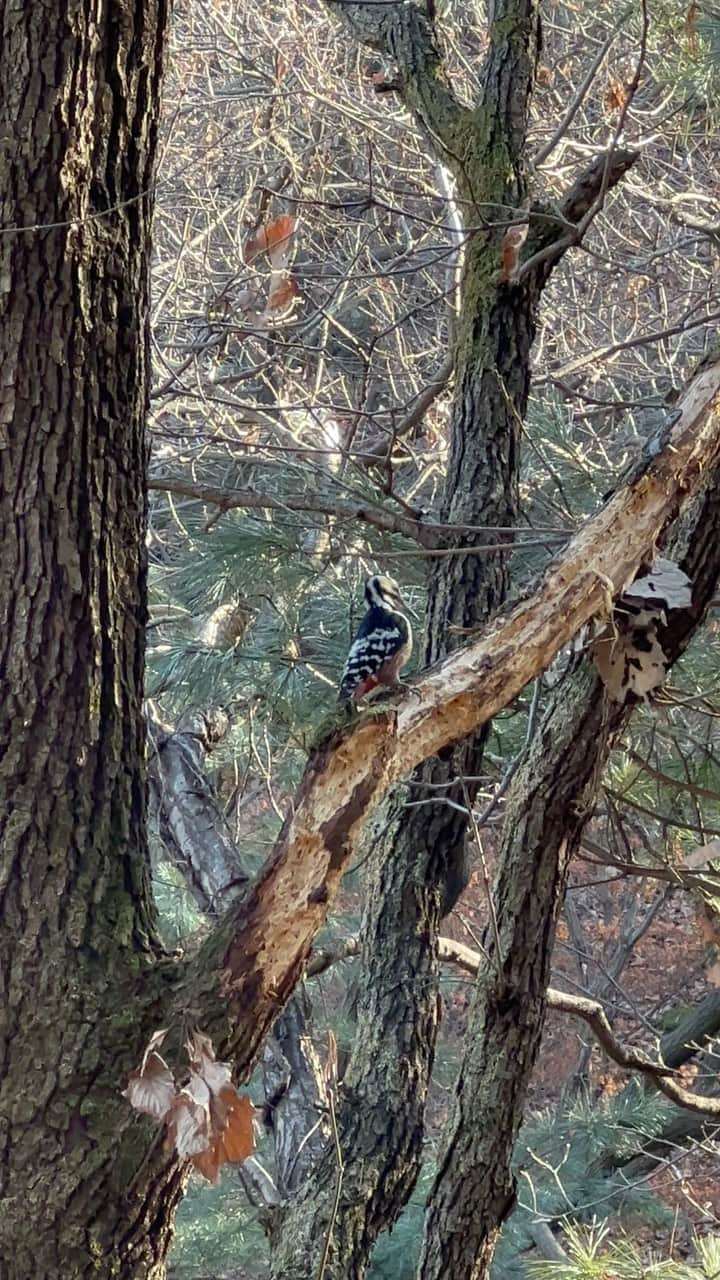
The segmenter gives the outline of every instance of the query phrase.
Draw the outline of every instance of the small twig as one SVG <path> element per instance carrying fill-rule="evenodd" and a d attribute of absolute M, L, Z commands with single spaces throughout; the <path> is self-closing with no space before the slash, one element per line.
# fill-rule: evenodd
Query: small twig
<path fill-rule="evenodd" d="M 479 853 L 481 865 L 483 880 L 493 932 L 496 950 L 498 975 L 502 975 L 500 937 L 497 918 L 488 869 L 478 823 L 473 811 L 465 777 L 461 775 L 460 780 L 464 799 L 475 842 Z"/>
<path fill-rule="evenodd" d="M 543 164 L 565 134 L 582 104 L 593 81 L 607 53 L 627 15 L 627 10 L 620 21 L 604 42 L 570 104 L 562 120 L 549 140 L 537 153 L 533 159 L 533 166 L 537 168 Z"/>
<path fill-rule="evenodd" d="M 487 823 L 494 812 L 501 798 L 505 795 L 516 772 L 525 758 L 534 734 L 538 708 L 541 683 L 538 679 L 535 683 L 531 701 L 525 739 L 521 749 L 510 763 L 500 783 L 488 804 L 477 819 L 477 824 L 480 829 Z"/>

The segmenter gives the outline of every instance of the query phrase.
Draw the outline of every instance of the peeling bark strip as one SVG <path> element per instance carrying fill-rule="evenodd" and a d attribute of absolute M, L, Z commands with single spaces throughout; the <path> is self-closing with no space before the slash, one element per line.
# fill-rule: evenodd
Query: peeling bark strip
<path fill-rule="evenodd" d="M 296 982 L 315 933 L 326 915 L 366 817 L 393 781 L 408 774 L 419 762 L 473 732 L 505 706 L 537 675 L 590 617 L 610 608 L 612 598 L 622 591 L 662 539 L 667 528 L 720 455 L 720 360 L 698 374 L 679 403 L 679 418 L 662 453 L 649 461 L 645 473 L 614 495 L 550 566 L 535 592 L 501 617 L 475 642 L 454 653 L 421 676 L 397 709 L 365 720 L 347 734 L 331 739 L 308 765 L 293 813 L 286 823 L 274 853 L 248 898 L 231 912 L 225 926 L 231 935 L 222 963 L 234 1021 L 243 1038 L 235 1048 L 240 1066 L 249 1065 L 268 1025 Z M 252 1026 L 248 1027 L 248 1009 L 253 1008 Z"/>
<path fill-rule="evenodd" d="M 183 1178 L 148 1156 L 147 1134 L 118 1094 L 158 1016 L 148 1013 L 156 948 L 145 844 L 144 720 L 141 707 L 145 616 L 145 419 L 150 358 L 148 339 L 149 241 L 159 92 L 167 14 L 167 0 L 65 0 L 60 4 L 4 4 L 0 67 L 0 687 L 0 1274 L 3 1280 L 87 1280 L 111 1273 L 122 1280 L 158 1276 L 170 1238 L 170 1221 Z"/>

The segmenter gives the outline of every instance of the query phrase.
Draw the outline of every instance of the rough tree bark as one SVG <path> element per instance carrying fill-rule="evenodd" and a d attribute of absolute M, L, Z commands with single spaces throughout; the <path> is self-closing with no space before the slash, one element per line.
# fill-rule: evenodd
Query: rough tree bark
<path fill-rule="evenodd" d="M 564 896 L 569 867 L 594 804 L 604 763 L 632 709 L 611 703 L 591 663 L 584 661 L 556 689 L 509 795 L 503 828 L 493 900 L 499 950 L 494 929 L 485 932 L 486 963 L 478 977 L 452 1113 L 428 1206 L 425 1240 L 419 1273 L 421 1280 L 437 1280 L 450 1274 L 457 1280 L 484 1280 L 489 1274 L 498 1231 L 515 1198 L 511 1159 L 543 1027 L 555 927 Z M 681 655 L 713 597 L 720 574 L 720 471 L 716 465 L 705 478 L 705 487 L 674 536 L 671 553 L 693 581 L 693 608 L 672 614 L 661 640 L 672 661 Z"/>
<path fill-rule="evenodd" d="M 503 676 L 481 645 L 428 676 L 417 708 L 364 725 L 313 761 L 272 862 L 188 967 L 161 955 L 148 883 L 141 697 L 145 608 L 143 423 L 147 394 L 148 243 L 157 110 L 166 10 L 165 0 L 70 0 L 56 10 L 25 5 L 6 13 L 0 64 L 2 195 L 0 494 L 3 701 L 0 716 L 0 1046 L 3 1074 L 0 1086 L 0 1261 L 8 1278 L 159 1280 L 185 1172 L 163 1150 L 152 1125 L 134 1118 L 120 1092 L 153 1030 L 170 1023 L 170 1060 L 188 1023 L 207 1029 L 246 1074 L 269 1027 L 300 974 L 314 934 L 326 914 L 368 809 L 392 777 L 484 722 L 503 702 Z M 499 232 L 471 251 L 465 294 L 490 301 L 460 333 L 458 378 L 468 440 L 456 435 L 452 465 L 461 471 L 474 414 L 500 374 L 510 388 L 509 434 L 496 440 L 484 461 L 509 499 L 490 485 L 485 518 L 514 500 L 515 410 L 522 409 L 526 379 L 493 344 L 494 325 L 512 325 L 521 359 L 530 340 L 530 313 L 494 281 Z M 475 196 L 486 204 L 522 194 L 522 180 L 486 113 L 460 110 L 448 141 L 472 177 L 484 146 L 489 170 L 479 168 Z M 520 24 L 500 23 L 489 57 L 499 101 L 508 100 L 511 73 L 521 76 L 512 127 L 522 116 L 537 36 L 535 8 L 508 1 L 496 9 Z M 662 457 L 649 480 L 631 488 L 631 497 L 652 511 L 645 530 L 651 542 L 684 497 Z M 546 662 L 566 635 L 544 616 L 530 667 L 516 663 L 507 698 Z M 419 91 L 418 115 L 447 103 L 441 85 L 420 59 L 409 71 L 409 95 Z M 700 457 L 714 457 L 719 443 L 701 423 L 695 448 L 673 455 L 684 485 Z M 439 895 L 408 882 L 407 910 L 421 908 L 426 934 L 437 915 Z M 601 606 L 601 596 L 585 582 L 573 597 L 579 622 Z M 487 659 L 495 684 L 485 706 L 472 696 L 483 684 Z M 364 746 L 379 753 L 363 777 L 354 771 Z M 647 550 L 637 539 L 628 572 Z M 430 1046 L 433 1013 L 419 1030 Z M 487 608 L 497 603 L 498 585 L 487 587 Z M 402 6 L 410 25 L 419 20 L 413 6 Z M 512 635 L 504 653 L 512 669 Z M 391 1006 L 380 992 L 380 1015 Z"/>
<path fill-rule="evenodd" d="M 414 1187 L 421 1165 L 425 1100 L 438 1024 L 434 938 L 442 914 L 449 910 L 466 883 L 465 821 L 449 805 L 405 808 L 405 793 L 391 801 L 373 861 L 361 935 L 363 939 L 355 1042 L 346 1073 L 339 1124 L 344 1163 L 341 1201 L 335 1208 L 336 1162 L 333 1148 L 287 1207 L 286 1221 L 274 1247 L 273 1276 L 278 1280 L 315 1275 L 333 1214 L 333 1245 L 327 1277 L 362 1278 L 376 1237 L 395 1219 Z M 478 106 L 473 113 L 460 105 L 439 75 L 439 58 L 427 20 L 415 5 L 373 11 L 362 5 L 339 6 L 339 16 L 362 42 L 379 47 L 397 62 L 402 95 L 442 161 L 452 172 L 467 221 L 479 228 L 466 244 L 461 307 L 457 325 L 450 448 L 441 521 L 463 525 L 513 527 L 517 517 L 520 425 L 525 415 L 537 294 L 534 287 L 521 292 L 497 284 L 504 220 L 524 203 L 526 184 L 522 160 L 529 104 L 540 45 L 539 17 L 535 0 L 504 0 L 492 10 L 489 47 L 479 78 Z M 492 556 L 454 555 L 430 563 L 422 665 L 438 660 L 466 630 L 479 625 L 507 598 L 507 548 Z M 447 784 L 460 773 L 477 776 L 486 733 L 420 768 L 412 795 L 427 799 L 426 784 Z M 487 538 L 480 532 L 460 539 L 469 545 Z"/>
<path fill-rule="evenodd" d="M 69 0 L 60 6 L 5 5 L 0 64 L 0 256 L 0 546 L 0 686 L 0 1273 L 13 1280 L 67 1280 L 111 1274 L 126 1280 L 160 1274 L 181 1175 L 153 1164 L 140 1171 L 148 1145 L 117 1092 L 156 1017 L 148 973 L 158 954 L 145 853 L 144 725 L 141 707 L 145 612 L 145 417 L 149 363 L 147 324 L 150 220 L 161 65 L 167 16 L 166 0 Z"/>
<path fill-rule="evenodd" d="M 460 779 L 474 798 L 486 734 L 486 729 L 420 767 L 410 788 L 390 801 L 370 867 L 354 1045 L 345 1079 L 345 1103 L 340 1114 L 344 1167 L 341 1203 L 334 1207 L 336 1175 L 334 1151 L 288 1207 L 284 1239 L 279 1237 L 272 1271 L 277 1280 L 313 1274 L 333 1210 L 334 1251 L 328 1276 L 363 1277 L 377 1234 L 395 1220 L 418 1178 L 422 1155 L 425 1099 L 433 1060 L 439 1010 L 435 942 L 440 919 L 450 910 L 467 883 L 466 818 L 448 803 L 429 804 L 430 787 L 442 787 L 444 799 L 463 800 Z M 489 45 L 479 77 L 478 103 L 472 111 L 460 105 L 443 80 L 431 28 L 418 6 L 332 5 L 353 36 L 396 60 L 399 91 L 443 164 L 453 173 L 461 209 L 473 231 L 467 241 L 454 355 L 454 389 L 449 454 L 441 521 L 478 529 L 455 540 L 467 546 L 488 540 L 481 527 L 514 528 L 517 518 L 520 435 L 528 398 L 531 348 L 541 290 L 562 252 L 549 249 L 560 232 L 547 217 L 532 223 L 527 256 L 545 248 L 547 259 L 516 288 L 500 278 L 505 224 L 521 215 L 527 199 L 524 155 L 529 107 L 540 46 L 539 10 L 535 0 L 500 0 L 489 7 Z M 434 663 L 495 612 L 508 592 L 508 535 L 505 546 L 494 555 L 456 554 L 429 562 L 427 608 L 422 663 Z M 604 181 L 615 186 L 636 156 L 620 150 L 607 161 L 603 156 L 568 193 L 562 208 L 565 227 L 586 215 Z M 407 807 L 406 800 L 423 800 L 422 807 Z"/>
<path fill-rule="evenodd" d="M 206 770 L 207 756 L 227 733 L 231 723 L 223 712 L 216 711 L 202 716 L 184 717 L 173 733 L 152 725 L 149 770 L 151 805 L 154 824 L 169 860 L 181 871 L 197 905 L 210 921 L 215 919 L 249 882 L 241 854 L 218 803 Z M 270 1230 L 274 1230 L 275 1215 L 269 1211 L 296 1188 L 322 1153 L 328 1135 L 327 1102 L 324 1081 L 311 1036 L 311 1011 L 307 994 L 299 987 L 274 1023 L 263 1049 L 262 1063 L 265 1098 L 265 1124 L 272 1131 L 274 1150 L 273 1176 L 258 1170 L 257 1161 L 240 1166 L 239 1176 L 252 1203 L 257 1205 Z"/>

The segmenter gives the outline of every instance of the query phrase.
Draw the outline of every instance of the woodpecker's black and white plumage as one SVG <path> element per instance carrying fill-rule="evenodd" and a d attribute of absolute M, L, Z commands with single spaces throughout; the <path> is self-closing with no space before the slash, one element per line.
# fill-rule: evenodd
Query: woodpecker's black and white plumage
<path fill-rule="evenodd" d="M 359 700 L 379 686 L 396 687 L 399 682 L 399 673 L 412 654 L 412 632 L 408 618 L 403 611 L 406 607 L 396 581 L 389 576 L 375 575 L 367 579 L 365 587 L 365 598 L 368 608 L 349 651 L 340 683 L 338 702 L 345 703 Z"/>

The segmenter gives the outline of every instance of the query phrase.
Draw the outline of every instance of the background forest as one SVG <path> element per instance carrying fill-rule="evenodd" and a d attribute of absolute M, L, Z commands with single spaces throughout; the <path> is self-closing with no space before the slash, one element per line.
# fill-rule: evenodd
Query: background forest
<path fill-rule="evenodd" d="M 150 616 L 146 684 L 150 718 L 154 876 L 167 944 L 191 952 L 224 902 L 257 870 L 271 849 L 319 722 L 332 708 L 347 645 L 362 613 L 362 580 L 377 568 L 399 578 L 421 628 L 430 567 L 458 553 L 428 539 L 426 522 L 439 519 L 448 450 L 459 285 L 469 232 L 467 200 L 393 87 L 393 62 L 361 45 L 316 1 L 250 7 L 235 0 L 177 0 L 165 89 L 154 235 L 150 494 Z M 673 405 L 694 367 L 716 340 L 720 239 L 720 17 L 710 5 L 651 0 L 649 5 L 548 1 L 526 150 L 529 192 L 557 193 L 616 137 L 638 155 L 577 248 L 563 258 L 541 296 L 527 417 L 521 428 L 520 523 L 512 541 L 512 594 L 517 596 L 602 500 Z M 715 606 L 661 692 L 634 713 L 604 771 L 599 802 L 574 861 L 552 958 L 552 987 L 599 1001 L 623 1047 L 661 1055 L 695 1093 L 719 1094 L 714 1037 L 720 1030 L 720 917 L 712 859 L 720 856 L 719 616 Z M 674 1104 L 609 1057 L 586 1023 L 550 1008 L 514 1161 L 518 1202 L 505 1223 L 492 1272 L 497 1278 L 720 1275 L 720 1160 L 710 1120 Z M 365 973 L 356 956 L 382 813 L 344 883 L 300 994 L 271 1039 L 249 1088 L 264 1121 L 256 1158 L 224 1173 L 217 1189 L 194 1180 L 179 1211 L 169 1273 L 177 1280 L 270 1275 L 265 1230 L 279 1201 L 292 1198 L 332 1139 L 328 1093 L 342 1088 Z M 459 1065 L 477 956 L 481 952 L 506 796 L 564 666 L 561 660 L 494 721 L 473 787 L 468 882 L 441 924 L 441 1023 L 424 1122 L 422 1172 L 393 1232 L 381 1234 L 368 1274 L 375 1280 L 410 1280 L 416 1273 L 424 1207 Z M 435 19 L 436 38 L 455 98 L 472 103 L 488 31 L 486 7 L 443 0 Z M 499 526 L 471 548 L 481 558 L 509 541 Z M 405 806 L 439 803 L 429 786 L 404 791 Z M 331 1032 L 337 1042 L 337 1077 L 326 1070 Z M 445 804 L 467 807 L 455 790 Z"/>

